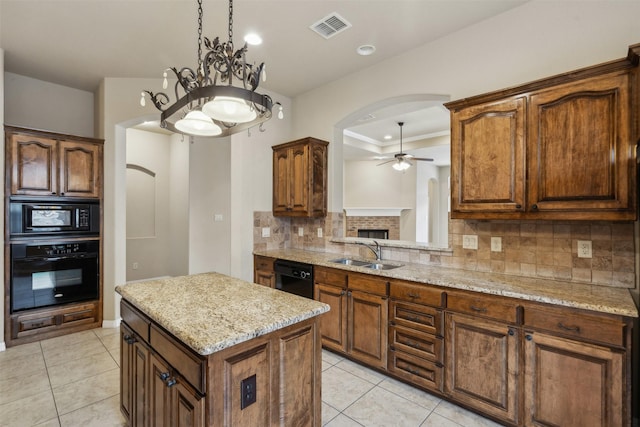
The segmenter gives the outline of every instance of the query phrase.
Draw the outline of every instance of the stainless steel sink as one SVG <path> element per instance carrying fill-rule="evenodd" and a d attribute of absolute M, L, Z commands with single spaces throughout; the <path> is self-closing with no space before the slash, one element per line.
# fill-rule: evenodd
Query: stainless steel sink
<path fill-rule="evenodd" d="M 402 265 L 391 264 L 379 263 L 369 263 L 371 264 L 363 265 L 364 268 L 366 268 L 378 270 L 388 270 L 398 268 L 402 266 Z"/>
<path fill-rule="evenodd" d="M 331 260 L 330 262 L 346 265 L 359 266 L 364 266 L 370 264 L 370 262 L 351 259 L 349 258 L 338 258 L 340 259 Z"/>

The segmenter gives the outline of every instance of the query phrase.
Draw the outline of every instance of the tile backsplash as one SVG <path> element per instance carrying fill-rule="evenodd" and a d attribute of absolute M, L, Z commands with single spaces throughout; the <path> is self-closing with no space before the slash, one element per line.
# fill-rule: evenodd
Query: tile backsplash
<path fill-rule="evenodd" d="M 570 282 L 588 283 L 604 286 L 635 288 L 635 227 L 633 222 L 620 223 L 571 221 L 522 221 L 450 220 L 449 227 L 450 250 L 425 250 L 383 247 L 383 259 L 434 265 L 459 269 L 553 279 Z M 345 237 L 344 213 L 340 212 L 329 212 L 326 218 L 287 218 L 275 217 L 269 212 L 254 212 L 254 248 L 260 250 L 291 248 L 330 252 L 350 256 L 370 257 L 371 253 L 360 245 L 330 242 L 335 238 Z M 578 241 L 591 241 L 592 258 L 578 258 Z M 463 249 L 464 236 L 477 236 L 477 249 Z M 500 237 L 500 251 L 492 250 L 491 237 Z M 269 237 L 262 237 L 265 227 L 269 230 Z"/>

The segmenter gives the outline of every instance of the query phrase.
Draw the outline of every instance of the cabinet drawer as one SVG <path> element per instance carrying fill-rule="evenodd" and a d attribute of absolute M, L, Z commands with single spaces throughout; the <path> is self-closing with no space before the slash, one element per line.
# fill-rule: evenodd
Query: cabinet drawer
<path fill-rule="evenodd" d="M 586 340 L 618 346 L 625 346 L 625 323 L 619 319 L 573 311 L 570 309 L 566 309 L 550 307 L 525 307 L 524 314 L 524 319 L 525 327 L 545 330 L 557 335 L 561 335 L 582 340 Z"/>
<path fill-rule="evenodd" d="M 442 335 L 442 323 L 443 319 L 442 310 L 431 307 L 423 306 L 402 301 L 391 300 L 390 305 L 390 319 L 392 323 L 433 334 L 438 335 Z"/>
<path fill-rule="evenodd" d="M 443 367 L 434 362 L 422 359 L 400 351 L 390 351 L 389 357 L 388 368 L 390 372 L 416 385 L 435 390 L 442 391 L 443 381 Z"/>
<path fill-rule="evenodd" d="M 431 287 L 427 285 L 421 286 L 423 285 L 410 284 L 405 282 L 393 281 L 390 284 L 390 297 L 397 300 L 401 300 L 416 303 L 440 307 L 444 306 L 444 294 L 442 290 L 437 288 Z"/>
<path fill-rule="evenodd" d="M 443 338 L 411 329 L 398 326 L 391 326 L 389 334 L 390 345 L 392 350 L 404 352 L 429 360 L 436 362 L 442 362 L 443 358 Z"/>
<path fill-rule="evenodd" d="M 44 315 L 44 316 L 28 318 L 22 317 L 17 318 L 14 326 L 16 330 L 14 336 L 17 337 L 23 332 L 54 326 L 56 325 L 56 315 Z"/>
<path fill-rule="evenodd" d="M 388 296 L 388 280 L 371 275 L 361 274 L 352 274 L 354 273 L 348 275 L 348 288 L 352 290 L 358 290 L 382 296 Z"/>
<path fill-rule="evenodd" d="M 273 271 L 273 267 L 275 259 L 274 258 L 259 256 L 255 256 L 254 261 L 255 259 L 255 263 L 254 267 L 256 270 L 260 270 Z"/>
<path fill-rule="evenodd" d="M 453 311 L 489 318 L 515 324 L 519 322 L 518 309 L 519 305 L 517 301 L 507 299 L 495 296 L 489 296 L 480 294 L 464 293 L 448 293 L 447 298 L 447 308 Z"/>
<path fill-rule="evenodd" d="M 84 306 L 77 310 L 65 313 L 62 313 L 61 320 L 62 324 L 68 324 L 85 321 L 88 319 L 91 321 L 94 321 L 96 316 L 96 308 L 93 304 L 88 306 Z"/>
<path fill-rule="evenodd" d="M 345 287 L 347 286 L 347 272 L 345 271 L 334 269 L 319 267 L 315 267 L 314 272 L 314 281 L 316 282 L 328 284 L 336 286 Z"/>
<path fill-rule="evenodd" d="M 149 329 L 150 323 L 149 319 L 131 305 L 124 301 L 121 301 L 121 318 L 127 325 L 147 343 L 149 342 Z"/>
<path fill-rule="evenodd" d="M 205 374 L 204 369 L 205 365 L 204 360 L 199 357 L 189 349 L 160 329 L 153 323 L 150 328 L 150 343 L 153 348 L 167 363 L 173 367 L 194 387 L 201 393 L 205 394 Z"/>

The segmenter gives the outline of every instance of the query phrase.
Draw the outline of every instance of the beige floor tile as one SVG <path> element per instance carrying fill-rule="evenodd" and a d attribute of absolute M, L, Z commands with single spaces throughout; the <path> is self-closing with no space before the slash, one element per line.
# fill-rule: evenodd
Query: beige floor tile
<path fill-rule="evenodd" d="M 392 378 L 387 378 L 379 384 L 379 386 L 425 408 L 432 410 L 441 402 L 440 398 Z"/>
<path fill-rule="evenodd" d="M 120 347 L 120 334 L 109 334 L 111 335 L 107 335 L 99 337 L 103 344 L 107 349 L 119 349 Z"/>
<path fill-rule="evenodd" d="M 434 410 L 434 413 L 438 414 L 465 427 L 498 427 L 501 425 L 474 413 L 443 400 Z"/>
<path fill-rule="evenodd" d="M 336 409 L 324 402 L 322 402 L 322 420 L 321 418 L 322 425 L 325 425 L 339 414 L 340 412 Z"/>
<path fill-rule="evenodd" d="M 45 368 L 45 364 L 43 356 L 41 352 L 36 353 L 31 353 L 16 357 L 15 356 L 4 358 L 0 362 L 0 376 L 4 377 L 20 375 L 24 375 L 30 372 L 37 371 Z"/>
<path fill-rule="evenodd" d="M 119 369 L 114 369 L 95 376 L 61 386 L 53 388 L 53 392 L 57 408 L 60 415 L 66 414 L 89 405 L 119 394 Z"/>
<path fill-rule="evenodd" d="M 48 371 L 51 387 L 57 387 L 83 379 L 94 376 L 101 373 L 118 368 L 118 366 L 113 359 L 111 355 L 105 348 L 102 353 L 91 355 L 81 359 L 75 360 L 49 367 Z"/>
<path fill-rule="evenodd" d="M 323 349 L 322 354 L 322 358 L 323 362 L 326 362 L 331 365 L 334 365 L 339 362 L 345 359 L 344 358 L 344 357 L 338 355 L 332 352 Z"/>
<path fill-rule="evenodd" d="M 120 365 L 120 349 L 118 348 L 116 349 L 110 349 L 108 350 L 113 359 L 119 367 Z"/>
<path fill-rule="evenodd" d="M 79 426 L 86 427 L 117 427 L 126 426 L 126 421 L 120 411 L 120 406 L 119 396 L 117 395 L 109 398 L 79 409 L 64 415 L 60 416 L 60 425 L 63 427 L 75 427 Z"/>
<path fill-rule="evenodd" d="M 119 336 L 120 329 L 121 328 L 118 327 L 114 328 L 100 328 L 92 329 L 95 335 L 102 339 L 102 337 L 111 336 L 109 335 L 114 335 L 114 334 Z"/>
<path fill-rule="evenodd" d="M 104 352 L 105 348 L 101 341 L 92 332 L 91 336 L 85 338 L 79 341 L 71 342 L 65 346 L 43 347 L 43 353 L 47 367 L 51 367 L 60 364 L 69 362 L 69 361 L 82 359 L 95 354 L 99 354 Z"/>
<path fill-rule="evenodd" d="M 387 378 L 387 376 L 372 369 L 363 366 L 357 363 L 351 361 L 347 359 L 345 359 L 333 365 L 336 367 L 352 374 L 373 384 L 378 384 L 382 381 Z"/>
<path fill-rule="evenodd" d="M 42 353 L 41 347 L 39 342 L 35 342 L 33 343 L 23 344 L 16 346 L 7 348 L 6 350 L 0 353 L 0 365 L 5 361 L 12 359 L 23 357 L 23 356 L 36 353 Z"/>
<path fill-rule="evenodd" d="M 98 339 L 93 330 L 87 330 L 71 334 L 61 336 L 41 341 L 40 342 L 43 350 L 51 350 L 55 348 L 63 347 L 67 347 L 88 340 Z"/>
<path fill-rule="evenodd" d="M 362 427 L 362 425 L 342 414 L 340 414 L 332 420 L 325 426 L 329 427 Z"/>
<path fill-rule="evenodd" d="M 373 384 L 354 375 L 340 369 L 334 366 L 328 369 L 322 373 L 322 400 L 333 407 L 341 411 L 346 408 L 374 387 Z"/>
<path fill-rule="evenodd" d="M 5 372 L 1 369 L 0 380 L 0 405 L 29 397 L 36 394 L 47 391 L 51 389 L 46 369 L 43 365 L 41 368 L 26 373 L 15 371 L 9 371 Z"/>
<path fill-rule="evenodd" d="M 350 418 L 367 427 L 383 427 L 394 426 L 417 427 L 424 422 L 431 411 L 382 388 L 376 387 L 370 391 L 342 412 Z"/>
<path fill-rule="evenodd" d="M 57 417 L 46 421 L 42 423 L 37 424 L 35 427 L 60 427 L 60 423 L 58 418 Z"/>
<path fill-rule="evenodd" d="M 0 425 L 4 427 L 14 427 L 32 426 L 46 421 L 51 420 L 57 416 L 56 409 L 52 393 L 48 390 L 28 397 L 5 404 L 0 405 Z"/>
<path fill-rule="evenodd" d="M 427 419 L 420 427 L 460 427 L 460 425 L 437 414 L 432 413 Z"/>

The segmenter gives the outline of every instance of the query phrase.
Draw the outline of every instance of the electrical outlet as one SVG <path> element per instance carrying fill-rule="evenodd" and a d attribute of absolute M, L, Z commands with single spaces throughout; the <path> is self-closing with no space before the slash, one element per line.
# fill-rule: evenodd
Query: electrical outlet
<path fill-rule="evenodd" d="M 262 230 L 262 237 L 270 237 L 270 228 L 268 227 L 263 227 Z"/>
<path fill-rule="evenodd" d="M 132 265 L 132 269 L 135 270 L 137 270 L 139 268 L 139 264 L 138 262 L 134 262 Z"/>
<path fill-rule="evenodd" d="M 256 386 L 256 376 L 255 374 L 250 377 L 246 378 L 241 381 L 241 410 L 252 404 L 256 402 L 256 397 L 257 393 Z"/>
<path fill-rule="evenodd" d="M 502 252 L 502 238 L 500 237 L 491 237 L 491 251 L 494 252 Z"/>
<path fill-rule="evenodd" d="M 304 235 L 304 231 L 303 227 L 298 227 L 298 236 L 302 237 Z"/>
<path fill-rule="evenodd" d="M 477 250 L 478 248 L 478 239 L 477 235 L 463 235 L 463 249 L 470 249 Z"/>
<path fill-rule="evenodd" d="M 318 238 L 322 238 L 323 236 L 323 229 L 321 228 L 317 228 L 317 236 Z"/>
<path fill-rule="evenodd" d="M 592 241 L 582 240 L 578 240 L 577 243 L 577 250 L 578 258 L 592 258 Z"/>
<path fill-rule="evenodd" d="M 214 214 L 214 221 L 217 222 L 223 221 L 223 215 L 221 214 Z"/>

